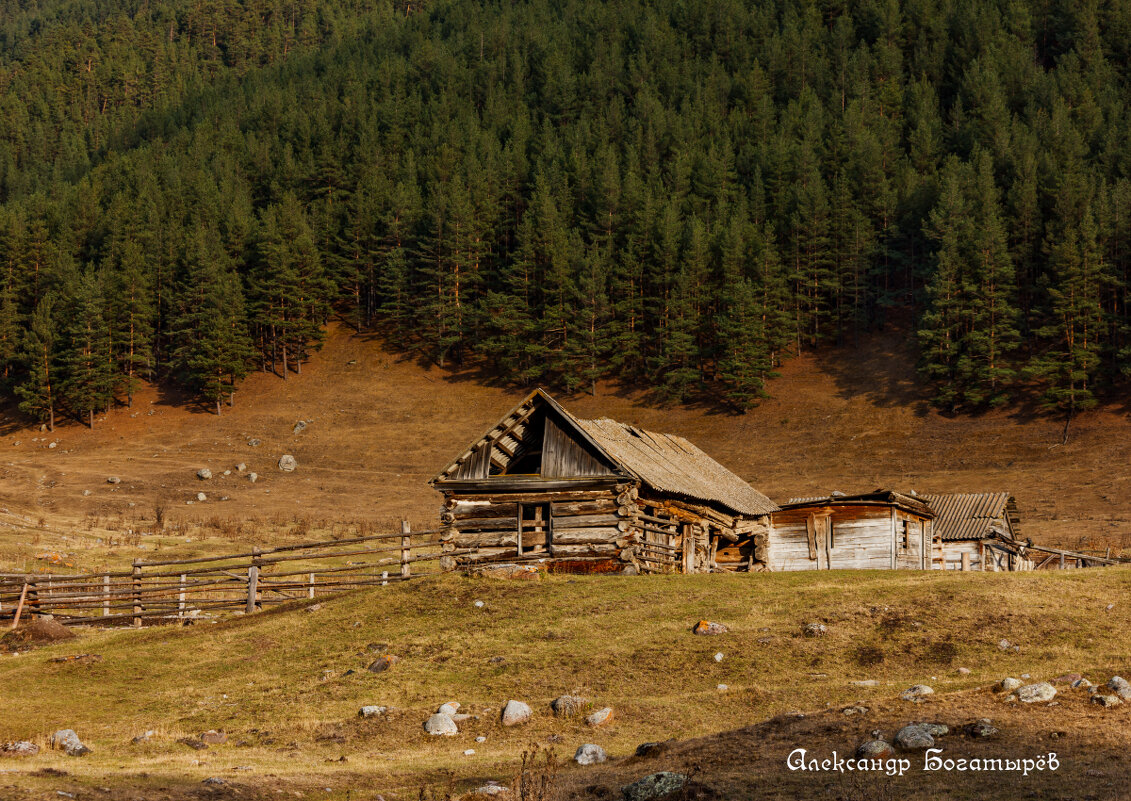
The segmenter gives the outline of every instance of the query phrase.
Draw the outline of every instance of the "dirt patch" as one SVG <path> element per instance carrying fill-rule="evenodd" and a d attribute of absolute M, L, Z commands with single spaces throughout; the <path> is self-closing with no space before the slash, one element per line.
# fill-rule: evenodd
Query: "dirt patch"
<path fill-rule="evenodd" d="M 26 623 L 22 622 L 18 629 L 10 632 L 0 639 L 0 646 L 8 650 L 52 644 L 56 642 L 73 639 L 77 637 L 75 633 L 53 619 L 35 619 Z"/>

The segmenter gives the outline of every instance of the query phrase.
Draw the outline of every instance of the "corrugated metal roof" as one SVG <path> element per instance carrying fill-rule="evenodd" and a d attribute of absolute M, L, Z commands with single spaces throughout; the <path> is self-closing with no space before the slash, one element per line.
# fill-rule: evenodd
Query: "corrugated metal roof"
<path fill-rule="evenodd" d="M 1017 536 L 1015 504 L 1009 492 L 998 493 L 927 495 L 918 496 L 936 512 L 934 528 L 936 534 L 944 541 L 969 540 L 983 539 L 992 536 L 991 527 L 995 520 L 1012 530 L 1013 536 Z"/>
<path fill-rule="evenodd" d="M 756 515 L 769 514 L 779 509 L 772 501 L 686 439 L 674 435 L 654 433 L 609 419 L 586 420 L 572 419 L 618 464 L 655 490 L 680 494 L 694 499 L 717 503 L 741 514 Z"/>
<path fill-rule="evenodd" d="M 934 511 L 924 501 L 922 496 L 913 496 L 891 490 L 880 489 L 870 493 L 850 495 L 840 493 L 823 496 L 792 498 L 787 503 L 783 504 L 783 508 L 808 506 L 809 505 L 829 505 L 861 503 L 880 503 L 893 505 L 926 517 L 934 517 Z"/>

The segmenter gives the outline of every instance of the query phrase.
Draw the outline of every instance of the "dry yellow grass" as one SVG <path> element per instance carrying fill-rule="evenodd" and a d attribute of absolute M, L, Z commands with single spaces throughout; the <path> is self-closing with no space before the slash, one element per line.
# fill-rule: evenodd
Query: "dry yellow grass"
<path fill-rule="evenodd" d="M 859 700 L 880 709 L 909 684 L 926 682 L 942 693 L 971 691 L 1009 675 L 1029 674 L 1040 680 L 1077 670 L 1097 682 L 1128 670 L 1131 570 L 1111 569 L 1059 573 L 991 574 L 847 573 L 637 577 L 551 577 L 534 583 L 507 583 L 451 576 L 339 596 L 312 613 L 296 607 L 189 627 L 87 632 L 82 639 L 0 659 L 4 714 L 0 719 L 0 741 L 31 738 L 44 745 L 52 730 L 73 726 L 95 753 L 78 761 L 47 751 L 32 759 L 0 763 L 14 798 L 35 798 L 103 786 L 121 797 L 179 798 L 196 792 L 203 777 L 218 775 L 239 784 L 245 797 L 273 797 L 277 790 L 328 799 L 415 798 L 421 786 L 466 789 L 488 778 L 508 778 L 529 744 L 550 742 L 566 758 L 583 742 L 600 743 L 616 760 L 593 774 L 611 782 L 648 771 L 625 759 L 641 741 L 708 736 L 797 710 L 811 713 Z M 552 718 L 548 703 L 559 694 L 575 691 L 616 710 L 615 722 L 599 730 Z M 467 723 L 456 738 L 429 738 L 420 727 L 429 712 L 450 699 L 481 718 Z M 536 710 L 533 723 L 504 730 L 498 712 L 509 697 L 525 700 Z M 1090 709 L 1081 695 L 1080 726 L 1106 720 L 1127 742 L 1127 711 Z M 229 732 L 229 744 L 197 752 L 175 741 L 214 727 Z M 386 674 L 369 674 L 370 644 L 383 643 L 402 660 Z M 805 735 L 849 748 L 875 723 L 862 719 L 852 732 Z M 719 637 L 694 637 L 689 629 L 703 618 L 726 623 L 731 632 Z M 1021 714 L 984 693 L 976 696 L 990 717 Z M 98 664 L 52 663 L 52 656 L 87 652 L 104 656 Z M 366 703 L 396 708 L 387 718 L 359 720 L 356 710 Z M 561 772 L 562 786 L 581 788 L 591 776 L 575 766 Z M 825 638 L 805 638 L 800 627 L 817 619 L 830 627 Z M 769 775 L 773 767 L 751 754 L 747 775 Z M 1010 726 L 1014 734 L 1053 710 L 1034 711 Z M 132 745 L 131 737 L 150 728 L 158 733 L 150 744 Z M 1019 654 L 998 649 L 1002 637 L 1022 646 Z M 66 777 L 37 775 L 44 767 L 65 770 Z M 875 689 L 853 686 L 857 679 L 879 679 Z M 950 695 L 930 707 L 943 715 Z M 1096 765 L 1114 755 L 1098 748 Z"/>

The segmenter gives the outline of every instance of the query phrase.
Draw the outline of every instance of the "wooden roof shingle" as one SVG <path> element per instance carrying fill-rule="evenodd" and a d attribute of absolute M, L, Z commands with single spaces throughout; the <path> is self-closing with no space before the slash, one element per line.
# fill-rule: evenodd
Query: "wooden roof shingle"
<path fill-rule="evenodd" d="M 991 493 L 925 494 L 917 496 L 929 505 L 936 513 L 934 528 L 936 534 L 944 541 L 978 540 L 991 537 L 998 533 L 993 530 L 995 522 L 1000 521 L 1008 527 L 1002 533 L 1015 538 L 1018 536 L 1018 516 L 1013 496 L 1007 492 Z"/>

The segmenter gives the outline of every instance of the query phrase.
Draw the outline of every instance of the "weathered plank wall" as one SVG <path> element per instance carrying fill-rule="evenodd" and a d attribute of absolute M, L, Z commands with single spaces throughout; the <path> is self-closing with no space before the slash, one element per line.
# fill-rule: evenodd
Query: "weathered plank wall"
<path fill-rule="evenodd" d="M 967 569 L 980 571 L 986 569 L 982 556 L 982 544 L 978 541 L 973 540 L 969 541 L 946 541 L 942 543 L 943 562 L 945 570 L 963 570 L 963 553 L 968 557 Z"/>
<path fill-rule="evenodd" d="M 807 508 L 787 510 L 773 514 L 772 526 L 768 536 L 769 570 L 776 571 L 828 569 L 890 569 L 892 565 L 892 548 L 893 540 L 891 510 L 885 507 L 859 506 L 836 507 L 832 514 L 832 541 L 827 553 L 817 548 L 817 559 L 810 559 L 808 520 L 814 510 Z"/>

